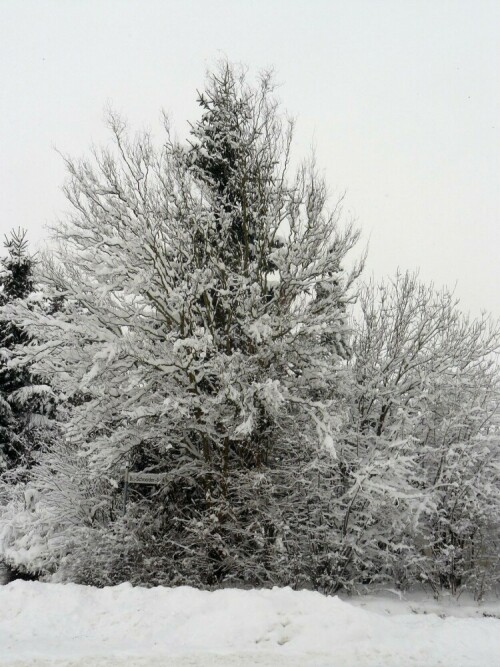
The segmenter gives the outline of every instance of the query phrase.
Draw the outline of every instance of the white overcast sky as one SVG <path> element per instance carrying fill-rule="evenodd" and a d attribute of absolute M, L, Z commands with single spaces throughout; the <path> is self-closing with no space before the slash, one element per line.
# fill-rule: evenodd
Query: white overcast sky
<path fill-rule="evenodd" d="M 222 56 L 249 65 L 251 73 L 272 65 L 281 84 L 279 94 L 287 110 L 297 118 L 296 153 L 306 156 L 313 145 L 332 193 L 347 190 L 347 208 L 357 219 L 369 248 L 368 272 L 378 277 L 392 274 L 399 268 L 419 269 L 424 280 L 455 287 L 464 309 L 477 313 L 483 308 L 500 317 L 500 0 L 91 0 L 0 0 L 0 233 L 22 225 L 36 243 L 47 237 L 43 226 L 62 214 L 65 204 L 60 188 L 66 175 L 57 149 L 73 155 L 85 155 L 91 143 L 106 140 L 102 113 L 107 104 L 124 114 L 135 127 L 156 127 L 161 107 L 168 111 L 180 136 L 185 132 L 187 119 L 196 117 L 195 91 L 203 86 L 204 72 Z"/>

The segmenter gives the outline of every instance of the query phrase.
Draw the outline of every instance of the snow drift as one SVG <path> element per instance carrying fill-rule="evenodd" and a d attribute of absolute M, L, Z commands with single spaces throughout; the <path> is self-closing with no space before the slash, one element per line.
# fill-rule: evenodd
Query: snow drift
<path fill-rule="evenodd" d="M 208 592 L 187 587 L 146 589 L 123 585 L 101 589 L 82 586 L 15 581 L 0 589 L 0 666 L 75 665 L 93 667 L 183 665 L 294 665 L 322 667 L 403 667 L 407 665 L 425 667 L 495 667 L 500 659 L 500 621 L 495 617 L 464 618 L 459 615 L 442 617 L 436 613 L 413 614 L 403 602 L 358 599 L 354 604 L 314 592 L 283 589 L 242 591 L 231 589 Z M 359 608 L 365 603 L 371 610 Z"/>

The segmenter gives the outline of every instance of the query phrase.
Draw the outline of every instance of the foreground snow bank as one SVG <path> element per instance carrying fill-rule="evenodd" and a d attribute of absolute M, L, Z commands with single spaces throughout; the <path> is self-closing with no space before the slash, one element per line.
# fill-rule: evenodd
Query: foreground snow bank
<path fill-rule="evenodd" d="M 418 667 L 494 667 L 500 664 L 500 620 L 494 617 L 462 618 L 460 614 L 443 618 L 435 613 L 419 614 L 408 612 L 409 606 L 370 598 L 369 610 L 340 599 L 305 591 L 297 592 L 287 589 L 203 592 L 187 587 L 142 589 L 124 585 L 102 589 L 80 586 L 16 581 L 0 588 L 0 665 L 36 666 L 71 665 L 82 667 L 139 667 L 223 665 L 273 665 L 332 667 Z"/>

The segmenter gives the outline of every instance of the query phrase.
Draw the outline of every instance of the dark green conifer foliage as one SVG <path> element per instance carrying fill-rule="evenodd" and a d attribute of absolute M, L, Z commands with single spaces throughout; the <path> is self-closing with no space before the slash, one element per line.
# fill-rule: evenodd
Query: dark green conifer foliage
<path fill-rule="evenodd" d="M 27 425 L 28 418 L 26 401 L 19 400 L 20 390 L 35 384 L 28 368 L 10 368 L 8 362 L 12 351 L 16 345 L 26 344 L 29 340 L 25 331 L 11 321 L 7 316 L 0 314 L 0 472 L 28 467 L 31 463 L 35 437 L 31 437 Z M 0 306 L 4 306 L 13 301 L 26 298 L 34 289 L 34 258 L 28 252 L 28 243 L 25 230 L 18 229 L 11 232 L 4 242 L 7 255 L 0 260 Z"/>
<path fill-rule="evenodd" d="M 241 254 L 246 243 L 252 243 L 254 235 L 253 221 L 248 220 L 248 203 L 250 174 L 245 172 L 245 164 L 248 163 L 250 115 L 247 101 L 238 89 L 233 73 L 229 67 L 224 67 L 220 73 L 212 76 L 211 86 L 204 93 L 199 95 L 198 101 L 203 111 L 202 119 L 192 127 L 193 142 L 192 147 L 192 164 L 198 178 L 206 182 L 213 192 L 217 222 L 213 241 L 220 244 L 226 216 L 231 219 L 224 241 L 233 265 L 241 259 Z"/>
<path fill-rule="evenodd" d="M 256 93 L 246 86 L 243 75 L 238 76 L 233 67 L 225 62 L 217 72 L 210 75 L 207 88 L 197 99 L 203 113 L 201 119 L 191 126 L 191 149 L 189 153 L 190 165 L 195 178 L 205 184 L 214 221 L 209 237 L 199 238 L 199 263 L 204 264 L 203 252 L 212 253 L 215 247 L 229 273 L 250 276 L 253 264 L 257 262 L 268 274 L 277 269 L 268 256 L 273 250 L 282 246 L 282 242 L 278 237 L 269 238 L 265 221 L 273 202 L 276 152 L 273 143 L 279 133 L 269 120 L 272 111 L 261 108 L 272 87 L 269 75 L 263 76 L 259 100 Z M 217 294 L 213 294 L 217 319 L 223 326 L 228 314 L 219 311 Z M 231 291 L 231 276 L 227 275 L 224 286 Z M 273 297 L 273 287 L 268 287 L 268 299 Z"/>

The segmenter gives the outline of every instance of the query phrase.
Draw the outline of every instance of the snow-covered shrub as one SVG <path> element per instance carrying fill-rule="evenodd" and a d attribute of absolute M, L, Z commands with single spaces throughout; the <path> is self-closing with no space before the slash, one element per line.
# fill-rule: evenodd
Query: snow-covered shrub
<path fill-rule="evenodd" d="M 108 522 L 115 513 L 116 496 L 114 492 L 117 482 L 109 477 L 99 479 L 92 476 L 86 459 L 79 456 L 74 446 L 57 439 L 40 454 L 38 464 L 31 470 L 29 483 L 6 486 L 4 493 L 5 504 L 0 510 L 0 558 L 12 568 L 30 574 L 46 577 L 53 575 L 58 570 L 63 559 L 87 538 L 87 534 Z"/>
<path fill-rule="evenodd" d="M 55 526 L 50 512 L 38 502 L 33 506 L 27 506 L 25 496 L 30 491 L 18 485 L 12 492 L 13 496 L 10 501 L 2 510 L 0 521 L 0 552 L 2 560 L 10 569 L 33 574 L 47 574 L 55 569 L 60 558 L 52 538 Z"/>

